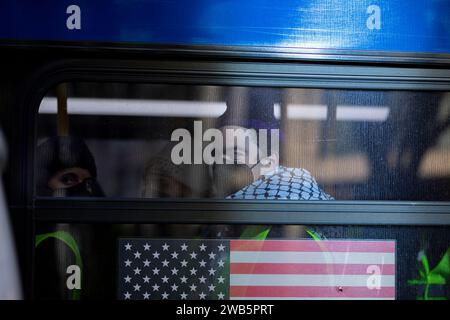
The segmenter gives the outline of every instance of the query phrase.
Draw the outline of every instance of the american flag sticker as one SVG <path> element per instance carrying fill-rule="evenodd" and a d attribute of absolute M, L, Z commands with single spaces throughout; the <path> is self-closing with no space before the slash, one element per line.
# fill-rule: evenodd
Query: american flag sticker
<path fill-rule="evenodd" d="M 125 300 L 216 300 L 241 299 L 395 299 L 395 268 L 396 249 L 394 240 L 216 240 L 173 240 L 164 239 L 120 238 L 118 246 L 118 298 Z"/>

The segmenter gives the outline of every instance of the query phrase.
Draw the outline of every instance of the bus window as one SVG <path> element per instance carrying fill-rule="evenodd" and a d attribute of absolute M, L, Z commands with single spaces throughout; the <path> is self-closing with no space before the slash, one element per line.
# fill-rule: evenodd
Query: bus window
<path fill-rule="evenodd" d="M 450 94 L 446 92 L 352 90 L 181 85 L 75 82 L 60 85 L 45 96 L 39 107 L 36 172 L 36 196 L 45 197 L 180 198 L 202 199 L 339 200 L 377 200 L 450 201 Z"/>

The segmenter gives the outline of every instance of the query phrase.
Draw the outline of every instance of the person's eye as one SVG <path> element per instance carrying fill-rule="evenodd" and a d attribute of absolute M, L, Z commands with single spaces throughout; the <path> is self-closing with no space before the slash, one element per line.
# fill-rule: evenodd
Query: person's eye
<path fill-rule="evenodd" d="M 79 183 L 79 177 L 74 173 L 67 173 L 63 175 L 62 175 L 60 179 L 60 182 L 67 186 L 71 186 L 75 184 Z"/>

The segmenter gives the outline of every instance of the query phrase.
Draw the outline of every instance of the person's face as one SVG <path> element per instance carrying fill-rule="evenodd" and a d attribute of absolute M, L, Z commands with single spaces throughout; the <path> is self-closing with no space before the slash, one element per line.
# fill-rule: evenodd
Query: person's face
<path fill-rule="evenodd" d="M 271 172 L 276 169 L 279 165 L 279 160 L 278 155 L 277 153 L 273 153 L 273 154 L 267 157 L 263 158 L 255 165 L 251 167 L 252 172 L 255 179 L 256 180 L 260 178 L 262 176 Z"/>
<path fill-rule="evenodd" d="M 64 197 L 77 196 L 81 197 L 94 196 L 102 196 L 103 194 L 100 187 L 92 177 L 89 171 L 85 169 L 77 167 L 71 167 L 59 171 L 50 178 L 48 185 L 51 190 L 54 197 Z"/>
<path fill-rule="evenodd" d="M 52 190 L 63 189 L 69 188 L 77 185 L 84 181 L 84 180 L 92 177 L 89 171 L 85 169 L 77 167 L 72 167 L 60 171 L 53 175 L 50 180 L 48 184 Z"/>
<path fill-rule="evenodd" d="M 269 156 L 265 157 L 258 161 L 259 150 L 258 145 L 256 140 L 246 139 L 246 143 L 244 145 L 240 144 L 235 144 L 232 146 L 225 146 L 223 157 L 224 159 L 223 163 L 227 163 L 227 160 L 230 160 L 230 155 L 234 154 L 234 163 L 240 164 L 244 164 L 250 168 L 252 172 L 253 177 L 253 181 L 255 181 L 265 174 L 274 170 L 278 167 L 279 163 L 279 158 L 277 153 L 274 153 Z M 226 135 L 226 129 L 236 129 L 247 130 L 247 128 L 235 126 L 230 126 L 221 128 L 224 138 Z M 251 152 L 252 148 L 257 152 Z"/>

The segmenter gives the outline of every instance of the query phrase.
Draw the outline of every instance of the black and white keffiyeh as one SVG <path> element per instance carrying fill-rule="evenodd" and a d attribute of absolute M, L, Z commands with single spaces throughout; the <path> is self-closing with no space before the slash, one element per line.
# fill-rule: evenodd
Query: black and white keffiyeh
<path fill-rule="evenodd" d="M 333 200 L 335 199 L 323 191 L 312 176 L 307 170 L 300 168 L 290 168 L 279 166 L 276 170 L 269 173 L 233 194 L 229 195 L 226 199 L 258 199 L 281 200 Z"/>

